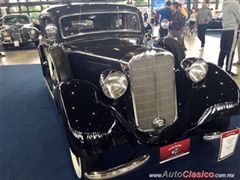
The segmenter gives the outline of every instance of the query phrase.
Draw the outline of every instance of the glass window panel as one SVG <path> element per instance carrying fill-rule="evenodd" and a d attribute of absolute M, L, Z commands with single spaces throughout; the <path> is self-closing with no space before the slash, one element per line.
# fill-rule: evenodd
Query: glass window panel
<path fill-rule="evenodd" d="M 12 6 L 14 7 L 10 7 L 10 13 L 15 13 L 19 12 L 19 10 L 18 6 Z"/>
<path fill-rule="evenodd" d="M 123 31 L 134 32 L 139 32 L 141 28 L 140 26 L 139 19 L 137 15 L 132 13 L 123 13 L 119 12 L 121 13 L 107 13 L 87 15 L 75 15 L 67 17 L 64 17 L 61 21 L 62 32 L 65 37 L 79 35 L 83 33 L 110 32 L 119 32 Z"/>
<path fill-rule="evenodd" d="M 21 11 L 24 13 L 28 13 L 26 12 L 28 11 L 26 6 L 22 5 L 21 7 Z"/>
<path fill-rule="evenodd" d="M 40 12 L 31 12 L 30 15 L 31 18 L 36 18 L 34 19 L 39 20 Z"/>
<path fill-rule="evenodd" d="M 18 2 L 16 1 L 18 0 L 8 0 L 10 1 L 5 0 L 5 2 L 14 3 Z"/>
<path fill-rule="evenodd" d="M 29 6 L 29 11 L 41 11 L 41 6 Z"/>
<path fill-rule="evenodd" d="M 49 5 L 44 5 L 42 6 L 44 10 L 45 9 L 49 7 Z"/>

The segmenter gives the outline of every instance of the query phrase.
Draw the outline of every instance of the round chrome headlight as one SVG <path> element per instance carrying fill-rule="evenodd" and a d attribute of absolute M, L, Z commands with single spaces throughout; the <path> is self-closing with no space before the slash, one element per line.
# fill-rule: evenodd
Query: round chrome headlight
<path fill-rule="evenodd" d="M 163 19 L 161 22 L 161 27 L 164 29 L 168 29 L 169 27 L 169 21 L 167 19 Z"/>
<path fill-rule="evenodd" d="M 9 33 L 7 31 L 3 31 L 2 35 L 5 36 L 9 36 Z"/>
<path fill-rule="evenodd" d="M 194 82 L 196 83 L 201 81 L 205 78 L 208 71 L 208 66 L 207 62 L 206 62 L 202 59 L 197 59 L 187 70 L 187 74 L 190 79 Z"/>
<path fill-rule="evenodd" d="M 30 32 L 33 36 L 36 32 L 35 31 L 35 30 L 32 29 Z"/>
<path fill-rule="evenodd" d="M 112 99 L 116 99 L 120 97 L 126 92 L 128 85 L 128 81 L 126 76 L 122 72 L 116 71 L 118 72 L 109 72 L 108 74 L 104 73 L 101 74 L 100 78 L 100 82 L 103 92 L 107 97 Z"/>

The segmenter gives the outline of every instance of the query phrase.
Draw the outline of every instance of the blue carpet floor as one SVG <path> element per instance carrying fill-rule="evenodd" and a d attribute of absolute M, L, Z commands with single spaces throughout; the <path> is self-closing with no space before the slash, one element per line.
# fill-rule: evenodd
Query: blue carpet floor
<path fill-rule="evenodd" d="M 40 65 L 22 65 L 18 66 L 0 66 L 0 180 L 77 180 L 76 179 L 70 160 L 67 143 L 62 123 L 55 106 L 51 99 L 41 73 Z M 149 179 L 149 173 L 164 173 L 165 171 L 172 172 L 176 171 L 181 172 L 185 170 L 192 171 L 205 171 L 217 173 L 231 173 L 235 174 L 235 178 L 230 179 L 240 179 L 240 144 L 239 142 L 235 154 L 231 157 L 221 162 L 217 162 L 219 142 L 210 143 L 204 142 L 196 138 L 191 145 L 191 153 L 186 156 L 161 165 L 158 164 L 159 156 L 157 151 L 152 154 L 152 158 L 145 167 L 134 172 L 116 179 Z M 237 116 L 233 118 L 232 128 L 240 123 L 240 118 Z"/>

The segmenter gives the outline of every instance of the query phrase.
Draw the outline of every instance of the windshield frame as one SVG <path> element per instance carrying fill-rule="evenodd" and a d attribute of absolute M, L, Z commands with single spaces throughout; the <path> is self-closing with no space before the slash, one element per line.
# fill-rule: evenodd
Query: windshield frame
<path fill-rule="evenodd" d="M 105 12 L 91 12 L 77 13 L 65 15 L 61 16 L 58 21 L 61 36 L 63 39 L 67 39 L 80 36 L 95 34 L 108 33 L 117 33 L 121 32 L 130 33 L 141 33 L 142 31 L 141 20 L 138 13 L 129 11 L 109 11 Z M 88 15 L 92 15 L 93 14 L 127 14 L 133 14 L 137 16 L 138 20 L 139 30 L 129 30 L 125 29 L 119 30 L 110 30 L 96 31 L 80 33 L 68 36 L 64 36 L 62 24 L 61 22 L 63 18 L 74 16 Z"/>

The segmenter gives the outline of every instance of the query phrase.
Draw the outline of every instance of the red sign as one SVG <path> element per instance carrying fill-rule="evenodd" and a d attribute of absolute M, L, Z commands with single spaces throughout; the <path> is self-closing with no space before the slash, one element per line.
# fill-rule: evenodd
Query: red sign
<path fill-rule="evenodd" d="M 189 154 L 190 146 L 190 138 L 183 140 L 160 148 L 160 164 L 183 156 Z"/>

